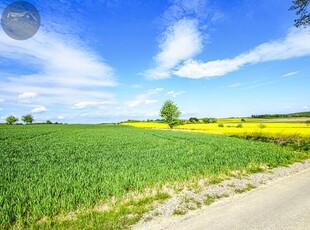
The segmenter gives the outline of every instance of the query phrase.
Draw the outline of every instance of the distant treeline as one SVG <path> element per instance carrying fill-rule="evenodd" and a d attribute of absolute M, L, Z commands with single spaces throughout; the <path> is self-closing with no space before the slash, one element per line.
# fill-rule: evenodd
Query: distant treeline
<path fill-rule="evenodd" d="M 298 112 L 298 113 L 282 114 L 271 114 L 255 115 L 250 116 L 253 118 L 285 118 L 302 117 L 310 117 L 310 112 Z"/>

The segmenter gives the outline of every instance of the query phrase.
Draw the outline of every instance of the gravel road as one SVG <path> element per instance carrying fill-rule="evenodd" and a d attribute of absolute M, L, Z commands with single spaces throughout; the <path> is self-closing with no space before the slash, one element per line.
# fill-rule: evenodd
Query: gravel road
<path fill-rule="evenodd" d="M 167 229 L 174 230 L 209 229 L 213 230 L 238 229 L 285 229 L 310 230 L 310 158 L 302 163 L 295 163 L 287 167 L 281 167 L 270 170 L 268 172 L 252 174 L 241 178 L 232 178 L 215 185 L 210 185 L 202 188 L 198 191 L 188 190 L 176 195 L 149 213 L 137 224 L 132 228 L 135 230 L 150 230 Z M 210 195 L 214 195 L 222 197 L 210 205 L 203 205 L 203 199 Z M 185 215 L 174 215 L 174 210 L 186 210 Z M 254 189 L 240 193 L 237 191 L 243 191 L 249 184 L 253 185 Z M 200 208 L 194 207 L 197 203 L 202 204 Z M 222 195 L 228 193 L 228 197 Z M 189 200 L 193 203 L 184 202 Z"/>
<path fill-rule="evenodd" d="M 310 168 L 299 173 L 275 182 L 267 186 L 242 195 L 230 200 L 224 204 L 220 204 L 195 216 L 170 227 L 169 229 L 184 230 L 197 229 L 210 229 L 215 230 L 219 229 L 223 230 L 228 229 L 276 229 L 310 229 Z"/>

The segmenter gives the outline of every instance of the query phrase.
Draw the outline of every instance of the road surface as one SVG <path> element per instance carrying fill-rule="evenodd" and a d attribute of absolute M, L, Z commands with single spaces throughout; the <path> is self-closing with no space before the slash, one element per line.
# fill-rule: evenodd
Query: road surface
<path fill-rule="evenodd" d="M 267 230 L 289 230 L 310 230 L 310 168 L 304 171 L 271 183 L 267 185 L 233 198 L 225 203 L 214 204 L 214 206 L 204 210 L 200 213 L 171 226 L 167 229 L 172 230 L 203 230 L 207 229 L 216 230 L 232 230 L 236 229 Z"/>

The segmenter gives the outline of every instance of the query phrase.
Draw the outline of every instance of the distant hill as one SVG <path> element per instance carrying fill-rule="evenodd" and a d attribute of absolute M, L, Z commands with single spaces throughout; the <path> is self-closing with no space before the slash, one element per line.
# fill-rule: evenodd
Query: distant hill
<path fill-rule="evenodd" d="M 310 117 L 310 111 L 306 112 L 301 112 L 285 114 L 271 114 L 255 115 L 250 116 L 253 118 L 283 118 L 304 117 Z"/>

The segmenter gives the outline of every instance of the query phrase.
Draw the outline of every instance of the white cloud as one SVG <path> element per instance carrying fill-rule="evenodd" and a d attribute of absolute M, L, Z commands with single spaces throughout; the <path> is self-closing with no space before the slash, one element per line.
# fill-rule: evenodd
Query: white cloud
<path fill-rule="evenodd" d="M 241 86 L 243 84 L 239 83 L 235 83 L 227 86 L 229 87 L 227 88 L 236 88 Z"/>
<path fill-rule="evenodd" d="M 197 19 L 204 19 L 211 16 L 209 15 L 212 14 L 216 14 L 220 13 L 214 9 L 211 9 L 210 5 L 208 0 L 170 0 L 171 4 L 168 8 L 163 14 L 161 18 L 164 24 L 169 25 L 170 25 L 183 18 L 191 18 L 193 17 Z M 216 16 L 219 17 L 218 15 Z"/>
<path fill-rule="evenodd" d="M 134 100 L 133 100 L 126 102 L 127 106 L 128 106 L 132 108 L 142 104 L 146 105 L 153 104 L 157 103 L 159 101 L 152 99 L 150 99 L 150 97 L 159 93 L 163 91 L 163 88 L 155 88 L 157 89 L 150 90 L 145 93 L 137 95 Z"/>
<path fill-rule="evenodd" d="M 0 103 L 3 103 L 5 100 L 1 98 L 0 99 Z"/>
<path fill-rule="evenodd" d="M 163 33 L 161 34 L 159 44 L 159 52 L 153 58 L 155 63 L 153 68 L 144 71 L 142 75 L 146 76 L 149 79 L 161 79 L 168 78 L 173 75 L 173 72 L 178 65 L 200 53 L 203 49 L 204 41 L 208 39 L 207 30 L 210 25 L 219 21 L 223 18 L 223 14 L 219 11 L 215 5 L 211 5 L 209 0 L 170 0 L 170 5 L 160 18 L 161 23 L 165 29 Z"/>
<path fill-rule="evenodd" d="M 295 75 L 299 73 L 296 71 L 294 72 L 290 72 L 286 74 L 282 75 L 282 77 L 290 77 Z"/>
<path fill-rule="evenodd" d="M 94 106 L 106 105 L 111 104 L 115 104 L 114 102 L 102 101 L 84 101 L 86 102 L 81 102 L 74 104 L 72 108 L 75 109 L 83 109 L 87 107 Z"/>
<path fill-rule="evenodd" d="M 150 79 L 159 79 L 168 78 L 171 74 L 171 70 L 182 61 L 186 60 L 192 57 L 201 51 L 202 47 L 202 37 L 198 29 L 198 22 L 193 19 L 181 19 L 171 26 L 167 28 L 163 35 L 163 39 L 159 45 L 161 51 L 154 57 L 156 67 L 148 70 L 143 74 Z"/>
<path fill-rule="evenodd" d="M 21 66 L 30 66 L 33 73 L 26 75 L 16 75 L 7 71 L 4 78 L 0 80 L 1 86 L 1 92 L 13 98 L 15 94 L 22 94 L 25 92 L 35 92 L 40 94 L 40 98 L 35 99 L 37 103 L 66 104 L 66 105 L 85 101 L 102 100 L 108 98 L 114 98 L 113 94 L 104 92 L 101 87 L 109 87 L 117 85 L 114 74 L 114 70 L 102 60 L 102 58 L 88 49 L 75 38 L 68 35 L 62 35 L 49 32 L 42 27 L 38 33 L 32 38 L 22 42 L 11 39 L 2 32 L 0 32 L 0 58 L 21 62 Z"/>
<path fill-rule="evenodd" d="M 250 51 L 239 55 L 232 59 L 227 59 L 211 61 L 205 63 L 200 61 L 192 60 L 190 59 L 186 61 L 173 72 L 174 75 L 181 77 L 196 79 L 203 78 L 213 77 L 218 76 L 222 76 L 230 72 L 235 71 L 239 69 L 243 66 L 249 64 L 254 64 L 262 62 L 266 62 L 279 60 L 283 60 L 310 55 L 310 46 L 309 31 L 305 29 L 292 29 L 285 38 L 271 42 L 264 43 L 256 47 Z"/>
<path fill-rule="evenodd" d="M 33 92 L 25 92 L 21 94 L 17 97 L 20 99 L 32 99 L 37 97 L 39 95 L 37 93 Z"/>
<path fill-rule="evenodd" d="M 23 103 L 30 103 L 38 97 L 38 94 L 35 92 L 25 92 L 23 93 L 18 95 L 18 100 Z"/>
<path fill-rule="evenodd" d="M 184 93 L 183 91 L 168 91 L 166 94 L 166 96 L 169 96 L 174 98 Z"/>
<path fill-rule="evenodd" d="M 304 110 L 308 110 L 310 108 L 307 106 L 303 106 L 302 109 Z"/>
<path fill-rule="evenodd" d="M 64 115 L 61 115 L 57 116 L 58 121 L 59 120 L 61 120 L 65 119 L 65 116 Z"/>
<path fill-rule="evenodd" d="M 42 113 L 48 111 L 48 109 L 44 106 L 38 106 L 34 108 L 30 111 L 33 113 Z"/>

